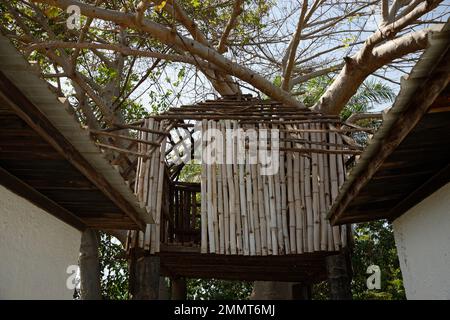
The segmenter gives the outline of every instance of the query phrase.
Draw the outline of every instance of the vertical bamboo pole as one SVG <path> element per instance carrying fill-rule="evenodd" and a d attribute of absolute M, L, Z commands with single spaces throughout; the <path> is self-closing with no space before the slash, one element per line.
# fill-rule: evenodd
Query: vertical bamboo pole
<path fill-rule="evenodd" d="M 206 156 L 208 158 L 207 171 L 207 193 L 208 217 L 207 221 L 208 225 L 209 250 L 210 253 L 216 253 L 216 247 L 214 229 L 214 219 L 213 214 L 214 216 L 213 199 L 213 188 L 212 190 L 213 182 L 213 174 L 214 174 L 213 170 L 212 159 L 211 160 L 212 155 L 209 153 L 207 153 Z M 211 149 L 211 123 L 209 120 L 207 123 L 207 148 L 209 145 L 209 149 Z"/>
<path fill-rule="evenodd" d="M 258 197 L 258 211 L 257 211 L 260 223 L 260 227 L 261 249 L 261 254 L 265 256 L 268 252 L 267 235 L 267 228 L 266 219 L 265 206 L 264 185 L 264 180 L 261 174 L 260 162 L 261 160 L 258 154 L 258 164 L 255 165 L 256 171 L 256 177 Z M 258 144 L 259 142 L 259 132 L 258 134 Z"/>
<path fill-rule="evenodd" d="M 236 243 L 237 239 L 236 230 L 236 199 L 234 184 L 233 166 L 234 158 L 234 143 L 230 136 L 231 126 L 230 121 L 226 119 L 225 123 L 225 127 L 227 132 L 226 137 L 227 142 L 226 145 L 226 153 L 227 159 L 226 168 L 227 180 L 229 195 L 230 227 L 229 225 L 230 233 L 230 254 L 237 254 L 237 248 Z"/>
<path fill-rule="evenodd" d="M 314 230 L 313 228 L 314 236 L 314 251 L 320 251 L 320 221 L 319 188 L 319 183 L 318 160 L 318 154 L 313 152 L 311 155 L 312 175 L 312 190 L 314 221 Z M 311 141 L 313 145 L 318 140 L 317 133 L 311 133 Z M 310 128 L 315 128 L 314 123 Z"/>
<path fill-rule="evenodd" d="M 325 195 L 325 204 L 326 212 L 328 212 L 331 206 L 331 199 L 330 188 L 331 184 L 330 177 L 330 159 L 328 155 L 324 155 L 324 173 Z M 329 220 L 325 219 L 326 224 L 327 228 L 327 251 L 333 251 L 334 249 L 333 233 L 331 225 Z M 329 134 L 327 131 L 323 136 L 324 141 L 329 142 Z M 326 130 L 326 126 L 323 126 L 323 129 Z"/>
<path fill-rule="evenodd" d="M 338 164 L 338 175 L 339 186 L 340 188 L 343 184 L 345 179 L 345 169 L 344 158 L 343 160 L 344 154 L 339 154 L 341 155 L 337 155 Z M 347 243 L 347 235 L 348 237 L 347 230 L 347 225 L 342 225 L 340 229 L 341 243 L 341 247 L 346 247 Z M 342 144 L 342 139 L 340 134 L 337 134 L 337 144 Z"/>
<path fill-rule="evenodd" d="M 139 199 L 141 203 L 141 206 L 145 207 L 148 203 L 149 186 L 150 188 L 151 186 L 151 175 L 150 171 L 151 167 L 151 160 L 152 158 L 148 159 L 146 159 L 143 163 L 143 173 L 141 178 L 142 188 L 141 190 Z M 148 129 L 149 125 L 153 125 L 154 119 L 145 119 L 148 120 L 143 122 Z M 146 138 L 147 142 L 152 140 L 152 136 L 151 132 L 146 134 Z M 146 144 L 143 149 L 144 149 L 144 152 L 147 152 L 148 147 Z M 150 213 L 151 215 L 151 210 Z"/>
<path fill-rule="evenodd" d="M 223 221 L 224 227 L 224 234 L 225 254 L 230 254 L 230 214 L 229 197 L 228 180 L 227 167 L 228 169 L 227 160 L 227 156 L 228 148 L 227 150 L 226 130 L 225 123 L 220 121 L 220 130 L 222 134 L 222 150 L 223 148 L 222 157 L 222 164 L 220 164 L 221 173 L 222 177 L 222 185 L 223 203 L 224 223 Z"/>
<path fill-rule="evenodd" d="M 213 221 L 216 253 L 220 253 L 220 247 L 219 228 L 218 205 L 218 199 L 217 176 L 217 165 L 216 161 L 217 157 L 217 142 L 215 134 L 216 122 L 212 120 L 211 122 L 212 136 L 212 141 L 214 148 L 214 153 L 212 167 L 212 189 L 211 187 L 212 192 L 213 212 Z"/>
<path fill-rule="evenodd" d="M 157 193 L 156 214 L 156 218 L 155 222 L 156 226 L 156 252 L 160 251 L 161 226 L 161 213 L 163 197 L 164 182 L 165 160 L 166 139 L 164 139 L 161 144 L 160 150 L 159 169 L 159 173 L 157 185 L 158 190 Z M 160 129 L 163 129 L 163 121 L 161 123 Z"/>
<path fill-rule="evenodd" d="M 299 253 L 303 253 L 303 231 L 301 209 L 301 196 L 300 189 L 301 185 L 300 180 L 300 163 L 301 153 L 294 153 L 294 160 L 293 168 L 294 184 L 293 188 L 294 196 L 295 218 L 295 237 L 297 252 Z"/>
<path fill-rule="evenodd" d="M 240 200 L 239 171 L 238 156 L 238 152 L 243 152 L 240 150 L 238 150 L 238 143 L 235 138 L 233 142 L 234 146 L 233 151 L 233 162 L 234 162 L 233 166 L 234 188 L 236 194 L 235 197 L 235 202 L 236 224 L 236 245 L 238 254 L 243 254 L 243 240 L 241 218 L 241 205 Z M 239 130 L 238 122 L 233 121 L 233 130 Z"/>
<path fill-rule="evenodd" d="M 291 253 L 291 248 L 289 238 L 289 229 L 287 215 L 287 205 L 286 182 L 286 174 L 285 153 L 284 151 L 280 151 L 279 171 L 280 183 L 281 199 L 281 204 L 282 230 L 285 250 L 286 255 L 287 254 Z M 282 140 L 280 142 L 280 147 L 282 148 L 286 146 L 284 141 L 285 135 L 284 131 L 279 133 Z"/>
<path fill-rule="evenodd" d="M 262 167 L 263 159 L 261 159 L 261 165 L 259 165 L 260 170 L 259 175 L 261 178 L 263 187 L 264 207 L 264 211 L 266 227 L 266 231 L 267 249 L 269 255 L 273 254 L 272 236 L 271 211 L 270 199 L 269 190 L 269 176 L 265 175 L 261 175 L 262 171 Z M 261 144 L 261 148 L 267 148 L 268 142 L 266 141 L 262 145 L 263 141 L 260 134 L 259 140 Z M 264 126 L 261 124 L 259 124 L 259 130 L 265 130 Z"/>
<path fill-rule="evenodd" d="M 145 173 L 146 169 L 146 165 L 149 160 L 144 161 L 141 157 L 141 168 L 140 173 L 138 178 L 138 191 L 137 189 L 138 200 L 143 203 L 144 195 L 144 183 L 146 178 Z M 141 148 L 143 152 L 146 152 L 146 145 L 142 144 Z M 144 122 L 143 127 L 147 126 L 148 120 L 149 119 L 145 119 Z M 147 139 L 148 134 L 144 132 L 144 139 Z"/>
<path fill-rule="evenodd" d="M 305 163 L 306 159 L 305 155 L 300 155 L 300 201 L 301 219 L 300 223 L 302 231 L 302 235 L 301 244 L 302 245 L 301 250 L 302 252 L 307 251 L 308 240 L 307 235 L 307 216 L 306 211 L 305 188 Z M 304 132 L 299 134 L 300 138 L 307 140 L 308 136 L 308 132 Z M 299 127 L 301 129 L 304 127 L 303 124 L 300 124 Z"/>
<path fill-rule="evenodd" d="M 151 174 L 151 162 L 153 158 L 151 157 L 142 162 L 142 168 L 141 179 L 140 183 L 142 183 L 140 196 L 141 206 L 145 206 L 147 211 L 153 218 L 153 214 L 151 206 L 151 189 L 152 185 Z M 153 224 L 150 224 L 148 229 L 149 229 L 149 251 L 151 254 L 152 246 L 152 238 Z M 155 119 L 149 118 L 151 119 L 145 119 L 143 125 L 144 128 L 148 128 L 153 125 Z M 143 138 L 147 141 L 151 141 L 153 138 L 153 134 L 149 133 L 145 133 Z M 146 153 L 148 149 L 147 144 L 143 148 L 143 152 Z"/>
<path fill-rule="evenodd" d="M 240 199 L 241 217 L 241 221 L 243 229 L 242 231 L 243 233 L 243 249 L 244 255 L 249 255 L 249 233 L 247 215 L 247 208 L 246 193 L 244 175 L 245 164 L 239 164 L 239 187 Z"/>
<path fill-rule="evenodd" d="M 247 157 L 245 167 L 246 194 L 247 206 L 247 215 L 249 239 L 249 249 L 251 257 L 256 255 L 256 246 L 255 235 L 254 230 L 255 230 L 254 226 L 253 205 L 253 199 L 252 186 L 251 173 L 249 160 Z"/>
<path fill-rule="evenodd" d="M 207 120 L 202 120 L 202 128 L 201 132 L 202 146 L 201 169 L 201 253 L 208 253 L 208 228 L 207 224 L 208 220 L 207 215 L 208 217 L 207 190 L 207 166 L 205 160 L 204 162 L 204 157 L 206 148 L 206 144 Z"/>
<path fill-rule="evenodd" d="M 325 193 L 325 182 L 326 184 L 325 177 L 325 155 L 321 153 L 318 156 L 319 180 L 319 190 L 320 220 L 320 224 L 321 228 L 320 232 L 321 236 L 320 243 L 320 248 L 323 252 L 327 250 L 328 240 L 328 222 L 326 218 L 327 210 L 326 206 Z M 324 142 L 324 133 L 321 132 L 317 134 L 320 142 Z M 316 124 L 315 127 L 318 129 L 325 129 L 325 127 L 320 124 Z M 323 147 L 319 144 L 316 148 L 322 149 Z"/>
<path fill-rule="evenodd" d="M 259 210 L 261 210 L 259 202 L 262 198 L 259 198 L 259 187 L 257 179 L 257 163 L 251 165 L 251 184 L 252 188 L 253 206 L 253 222 L 254 226 L 255 244 L 256 255 L 262 255 L 261 230 L 259 218 Z"/>
<path fill-rule="evenodd" d="M 329 154 L 330 164 L 330 174 L 331 196 L 331 204 L 335 200 L 338 194 L 339 186 L 338 173 L 337 158 L 337 154 Z M 333 226 L 332 228 L 334 248 L 337 252 L 340 248 L 340 226 Z M 330 144 L 336 144 L 336 133 L 330 131 L 329 135 L 330 139 Z M 333 146 L 332 149 L 336 149 Z"/>
<path fill-rule="evenodd" d="M 307 252 L 314 252 L 314 215 L 312 202 L 311 181 L 312 183 L 311 172 L 311 158 L 307 158 L 305 161 L 305 176 L 304 178 L 305 196 L 306 211 L 307 221 L 308 245 Z M 310 129 L 309 125 L 304 125 L 305 129 Z M 308 135 L 310 140 L 312 135 Z"/>
<path fill-rule="evenodd" d="M 216 141 L 217 157 L 216 167 L 217 183 L 217 198 L 218 196 L 217 203 L 218 220 L 219 242 L 219 251 L 221 254 L 225 254 L 225 229 L 224 222 L 225 224 L 224 212 L 223 189 L 223 180 L 222 173 L 223 159 L 222 136 L 215 136 Z M 215 125 L 216 132 L 217 134 L 221 133 L 220 127 L 220 123 L 218 121 Z"/>
<path fill-rule="evenodd" d="M 150 165 L 150 173 L 149 192 L 148 197 L 150 206 L 150 210 L 153 218 L 155 222 L 151 227 L 152 229 L 151 236 L 150 253 L 153 254 L 156 252 L 157 244 L 158 241 L 157 236 L 158 235 L 156 222 L 157 218 L 157 213 L 156 211 L 158 190 L 158 182 L 160 162 L 159 148 L 155 148 L 152 154 L 152 160 L 149 165 Z M 151 129 L 159 130 L 159 123 L 155 120 L 150 128 Z M 156 141 L 156 135 L 152 135 L 152 141 Z"/>
<path fill-rule="evenodd" d="M 294 195 L 293 167 L 293 152 L 288 152 L 286 153 L 287 185 L 287 199 L 288 203 L 289 223 L 289 230 L 290 248 L 292 254 L 298 253 L 296 243 L 296 227 Z M 291 147 L 291 143 L 289 141 L 286 145 L 288 149 Z"/>
<path fill-rule="evenodd" d="M 141 175 L 142 157 L 138 157 L 137 165 L 136 170 L 135 184 L 134 188 L 134 192 L 137 197 L 139 197 L 138 186 L 139 188 L 139 180 Z M 138 139 L 143 140 L 145 139 L 144 134 L 144 132 L 140 131 L 138 133 Z M 139 153 L 143 153 L 142 148 L 143 143 L 139 143 L 138 142 L 137 147 Z"/>
<path fill-rule="evenodd" d="M 278 250 L 279 254 L 283 254 L 285 252 L 284 243 L 282 217 L 281 191 L 280 180 L 280 176 L 281 166 L 280 159 L 278 159 L 279 163 L 279 168 L 276 174 L 272 175 L 274 183 L 274 194 L 275 204 L 276 216 L 277 238 Z M 277 129 L 277 127 L 273 125 L 273 129 Z M 273 158 L 271 161 L 273 162 Z"/>
<path fill-rule="evenodd" d="M 268 175 L 267 178 L 268 178 L 268 182 L 270 211 L 270 222 L 272 246 L 272 254 L 277 256 L 279 252 L 278 247 L 278 239 L 277 220 L 276 213 L 275 196 L 274 183 L 274 179 L 273 175 Z"/>

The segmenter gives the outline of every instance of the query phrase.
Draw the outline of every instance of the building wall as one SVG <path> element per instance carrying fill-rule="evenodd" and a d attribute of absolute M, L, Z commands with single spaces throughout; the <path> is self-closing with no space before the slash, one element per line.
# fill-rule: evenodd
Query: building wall
<path fill-rule="evenodd" d="M 444 186 L 405 213 L 393 222 L 394 234 L 407 297 L 409 299 L 443 299 L 450 300 L 450 183 Z"/>
<path fill-rule="evenodd" d="M 77 265 L 81 236 L 80 232 L 0 185 L 0 299 L 71 299 L 74 291 L 67 289 L 66 282 L 69 276 L 66 272 L 69 265 Z"/>

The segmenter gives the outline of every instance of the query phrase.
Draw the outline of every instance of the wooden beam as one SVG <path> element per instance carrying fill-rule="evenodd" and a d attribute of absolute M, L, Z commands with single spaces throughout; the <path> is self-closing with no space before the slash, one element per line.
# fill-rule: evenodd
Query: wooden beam
<path fill-rule="evenodd" d="M 26 199 L 38 207 L 54 216 L 64 222 L 81 231 L 83 231 L 86 227 L 84 223 L 75 215 L 73 213 L 62 207 L 36 190 L 7 171 L 4 168 L 0 167 L 0 181 L 3 186 L 16 194 Z"/>
<path fill-rule="evenodd" d="M 448 46 L 435 67 L 422 82 L 421 86 L 417 90 L 413 97 L 410 97 L 408 104 L 391 125 L 389 133 L 380 139 L 380 145 L 377 151 L 373 153 L 366 165 L 347 190 L 338 203 L 333 206 L 330 212 L 330 220 L 332 225 L 342 224 L 342 220 L 346 213 L 346 209 L 349 205 L 357 196 L 361 190 L 370 180 L 390 154 L 395 150 L 417 124 L 427 111 L 432 103 L 447 86 L 449 82 L 450 74 L 450 50 Z M 357 221 L 357 217 L 355 217 L 355 222 Z"/>
<path fill-rule="evenodd" d="M 115 134 L 110 132 L 99 130 L 95 130 L 91 129 L 93 130 L 89 130 L 92 134 L 97 135 L 103 135 L 111 137 L 118 139 L 121 139 L 139 143 L 141 143 L 154 146 L 160 146 L 161 144 L 151 141 L 144 140 L 142 139 L 138 139 L 130 136 Z"/>
<path fill-rule="evenodd" d="M 411 193 L 393 208 L 387 214 L 390 221 L 394 220 L 416 204 L 418 203 L 449 182 L 450 182 L 450 164 L 449 164 L 435 174 L 423 184 Z"/>
<path fill-rule="evenodd" d="M 143 230 L 145 229 L 145 223 L 139 219 L 138 214 L 131 204 L 116 190 L 110 184 L 106 179 L 95 170 L 92 166 L 40 111 L 34 104 L 30 102 L 20 90 L 5 76 L 3 72 L 0 72 L 0 91 L 5 101 L 9 102 L 9 107 L 57 151 L 73 165 L 96 186 Z"/>

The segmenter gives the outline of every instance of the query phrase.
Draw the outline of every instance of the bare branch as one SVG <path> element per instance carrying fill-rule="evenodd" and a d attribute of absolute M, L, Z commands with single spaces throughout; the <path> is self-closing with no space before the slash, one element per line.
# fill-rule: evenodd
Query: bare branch
<path fill-rule="evenodd" d="M 195 60 L 188 56 L 184 55 L 170 54 L 166 54 L 157 52 L 133 49 L 126 46 L 119 45 L 113 44 L 91 43 L 80 43 L 57 41 L 49 41 L 47 42 L 35 43 L 27 47 L 26 52 L 28 54 L 32 51 L 40 49 L 70 48 L 75 49 L 82 49 L 109 50 L 121 53 L 122 54 L 130 56 L 135 56 L 153 58 L 166 60 L 174 62 L 180 62 L 195 65 L 202 61 Z M 211 68 L 211 66 L 203 62 L 203 66 L 206 67 Z"/>
<path fill-rule="evenodd" d="M 353 124 L 351 123 L 355 123 L 358 121 L 366 119 L 377 119 L 382 120 L 384 116 L 384 113 L 380 113 L 382 112 L 378 113 L 355 113 L 350 116 L 346 121 L 346 123 Z"/>
<path fill-rule="evenodd" d="M 228 21 L 224 31 L 221 37 L 218 45 L 217 50 L 219 53 L 223 53 L 226 51 L 227 41 L 231 31 L 234 27 L 236 23 L 238 16 L 242 13 L 243 9 L 242 8 L 243 0 L 236 0 L 234 3 L 232 13 Z"/>
<path fill-rule="evenodd" d="M 297 50 L 300 40 L 301 33 L 304 26 L 305 18 L 308 6 L 308 0 L 303 0 L 303 3 L 299 19 L 296 30 L 292 39 L 288 47 L 288 54 L 285 56 L 287 57 L 286 66 L 284 69 L 283 78 L 283 82 L 281 88 L 286 91 L 290 89 L 290 80 L 296 56 Z"/>
<path fill-rule="evenodd" d="M 382 0 L 381 3 L 382 21 L 383 23 L 387 23 L 389 16 L 388 0 Z"/>
<path fill-rule="evenodd" d="M 303 83 L 311 79 L 334 72 L 335 72 L 341 69 L 344 65 L 344 63 L 339 64 L 315 71 L 305 75 L 301 75 L 292 79 L 292 85 L 297 85 L 301 83 Z"/>

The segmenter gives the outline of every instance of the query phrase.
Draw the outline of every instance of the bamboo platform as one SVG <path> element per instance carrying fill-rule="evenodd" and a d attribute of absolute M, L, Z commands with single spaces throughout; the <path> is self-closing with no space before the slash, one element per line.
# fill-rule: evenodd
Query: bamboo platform
<path fill-rule="evenodd" d="M 313 284 L 326 280 L 327 276 L 325 264 L 325 257 L 337 253 L 329 251 L 309 253 L 298 255 L 260 256 L 251 256 L 208 254 L 200 254 L 200 246 L 188 247 L 181 245 L 163 245 L 162 243 L 160 252 L 155 255 L 160 258 L 161 270 L 160 268 L 161 275 L 173 278 L 181 277 L 194 278 L 251 281 L 277 281 L 300 282 L 306 284 Z M 134 252 L 138 256 L 144 252 Z"/>

